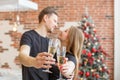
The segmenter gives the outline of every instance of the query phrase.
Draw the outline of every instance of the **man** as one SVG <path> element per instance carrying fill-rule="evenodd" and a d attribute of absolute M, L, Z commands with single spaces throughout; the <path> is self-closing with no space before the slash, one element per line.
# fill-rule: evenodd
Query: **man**
<path fill-rule="evenodd" d="M 48 41 L 47 34 L 53 30 L 53 29 L 57 27 L 58 17 L 58 15 L 53 7 L 47 7 L 43 9 L 40 13 L 38 17 L 39 21 L 39 25 L 36 29 L 25 32 L 22 36 L 20 43 L 20 51 L 19 56 L 22 66 L 22 80 L 50 80 L 48 79 L 49 77 L 48 73 L 44 72 L 42 71 L 47 68 L 51 68 L 51 66 L 47 64 L 55 64 L 55 60 L 54 60 L 52 55 L 48 53 L 47 54 L 48 48 Z"/>

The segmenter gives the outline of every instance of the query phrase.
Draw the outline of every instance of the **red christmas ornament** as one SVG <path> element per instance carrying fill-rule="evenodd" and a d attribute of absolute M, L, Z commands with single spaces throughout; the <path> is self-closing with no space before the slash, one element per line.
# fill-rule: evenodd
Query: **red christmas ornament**
<path fill-rule="evenodd" d="M 84 31 L 84 36 L 87 38 L 89 38 L 89 34 L 85 32 Z"/>
<path fill-rule="evenodd" d="M 104 64 L 105 60 L 102 58 L 101 59 L 101 60 Z"/>
<path fill-rule="evenodd" d="M 83 71 L 79 71 L 79 75 L 83 75 L 84 72 Z"/>
<path fill-rule="evenodd" d="M 86 50 L 84 50 L 86 49 L 82 50 L 82 54 L 86 54 Z"/>
<path fill-rule="evenodd" d="M 85 77 L 87 77 L 91 76 L 90 75 L 89 71 L 88 73 L 87 71 L 85 75 L 87 76 Z"/>
<path fill-rule="evenodd" d="M 90 16 L 86 15 L 85 14 L 85 18 L 88 18 Z"/>
<path fill-rule="evenodd" d="M 94 27 L 93 29 L 94 33 L 96 33 L 96 29 Z"/>
<path fill-rule="evenodd" d="M 88 22 L 87 21 L 87 26 L 91 26 L 92 25 Z"/>
<path fill-rule="evenodd" d="M 95 58 L 94 57 L 91 58 L 94 62 Z"/>
<path fill-rule="evenodd" d="M 95 73 L 94 74 L 93 72 L 92 77 L 95 77 Z"/>
<path fill-rule="evenodd" d="M 97 73 L 96 76 L 96 78 L 99 78 L 100 77 Z"/>
<path fill-rule="evenodd" d="M 87 55 L 89 57 L 93 56 L 92 55 L 90 51 Z"/>
<path fill-rule="evenodd" d="M 84 24 L 82 29 L 85 30 L 86 30 L 86 26 Z"/>
<path fill-rule="evenodd" d="M 102 72 L 105 72 L 106 71 L 105 67 L 102 67 Z"/>
<path fill-rule="evenodd" d="M 91 58 L 89 58 L 88 62 L 89 62 L 91 66 L 93 63 L 93 59 Z"/>
<path fill-rule="evenodd" d="M 97 50 L 94 48 L 92 48 L 92 52 L 95 53 Z"/>
<path fill-rule="evenodd" d="M 103 48 L 101 47 L 103 46 L 99 46 L 99 49 Z"/>
<path fill-rule="evenodd" d="M 100 37 L 98 36 L 96 36 L 98 42 L 100 42 Z"/>

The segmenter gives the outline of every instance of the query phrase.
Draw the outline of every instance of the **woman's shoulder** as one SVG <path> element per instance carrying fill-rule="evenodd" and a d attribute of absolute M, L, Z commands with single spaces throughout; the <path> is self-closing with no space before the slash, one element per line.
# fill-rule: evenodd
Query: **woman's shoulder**
<path fill-rule="evenodd" d="M 72 52 L 66 52 L 66 55 L 69 55 L 74 56 Z"/>
<path fill-rule="evenodd" d="M 75 65 L 76 63 L 76 59 L 72 52 L 67 52 L 66 54 L 66 58 L 67 57 L 69 61 L 72 61 Z"/>

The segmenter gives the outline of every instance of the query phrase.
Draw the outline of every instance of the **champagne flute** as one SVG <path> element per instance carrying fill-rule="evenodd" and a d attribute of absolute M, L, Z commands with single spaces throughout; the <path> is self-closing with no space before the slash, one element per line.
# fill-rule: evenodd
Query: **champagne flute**
<path fill-rule="evenodd" d="M 50 39 L 49 39 L 48 52 L 49 54 L 50 52 L 53 56 L 56 52 L 56 50 L 57 44 L 56 46 L 57 42 L 57 39 L 56 38 L 52 38 Z M 52 73 L 49 69 L 48 67 L 46 70 L 42 70 L 45 72 Z"/>
<path fill-rule="evenodd" d="M 65 57 L 66 53 L 66 47 L 64 46 L 60 47 L 58 47 L 57 50 L 57 58 L 59 69 L 60 69 L 61 65 L 65 63 L 66 63 Z M 59 77 L 60 78 L 56 80 L 64 80 L 62 77 L 61 70 L 60 72 Z"/>

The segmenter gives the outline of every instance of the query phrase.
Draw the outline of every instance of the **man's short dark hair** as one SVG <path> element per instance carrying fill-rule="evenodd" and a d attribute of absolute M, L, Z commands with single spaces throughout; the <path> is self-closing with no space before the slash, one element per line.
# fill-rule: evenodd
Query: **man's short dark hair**
<path fill-rule="evenodd" d="M 49 15 L 54 14 L 58 16 L 58 15 L 55 8 L 53 7 L 47 6 L 49 7 L 44 8 L 39 14 L 38 18 L 39 20 L 39 24 L 41 22 L 44 16 L 45 15 Z"/>

